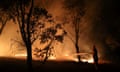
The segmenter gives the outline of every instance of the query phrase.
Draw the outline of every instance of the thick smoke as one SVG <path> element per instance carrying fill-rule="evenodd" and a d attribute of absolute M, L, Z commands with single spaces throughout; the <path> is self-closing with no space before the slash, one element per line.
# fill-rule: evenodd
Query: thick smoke
<path fill-rule="evenodd" d="M 83 16 L 81 17 L 80 26 L 81 33 L 80 34 L 80 38 L 79 42 L 80 52 L 85 52 L 89 53 L 92 52 L 92 48 L 94 44 L 96 46 L 98 50 L 98 54 L 101 59 L 110 59 L 110 58 L 114 51 L 115 52 L 117 46 L 120 46 L 118 42 L 120 42 L 120 40 L 118 33 L 120 33 L 119 27 L 119 21 L 120 17 L 116 14 L 119 14 L 119 12 L 117 12 L 119 8 L 118 4 L 115 3 L 118 3 L 112 0 L 105 0 L 107 1 L 101 0 L 68 0 L 71 4 L 75 5 L 75 1 L 79 3 L 79 2 L 83 1 L 84 2 L 84 6 L 85 12 Z M 67 9 L 64 8 L 65 4 L 63 2 L 67 0 L 35 0 L 35 5 L 38 6 L 46 8 L 48 11 L 48 12 L 52 14 L 55 19 L 56 17 L 58 21 L 64 21 L 64 15 L 66 15 L 66 13 Z M 2 35 L 1 34 L 0 41 L 0 46 L 1 52 L 0 50 L 0 55 L 7 55 L 9 54 L 11 38 L 15 37 L 20 38 L 19 35 L 18 36 L 16 32 L 17 28 L 16 25 L 9 25 L 13 22 L 9 22 L 5 28 Z M 75 50 L 74 45 L 69 37 L 65 37 L 64 43 L 60 46 L 55 50 L 58 56 L 61 56 L 63 52 L 70 54 L 75 53 Z M 72 27 L 69 24 L 69 22 L 68 23 L 65 27 L 66 30 L 67 28 L 67 31 L 73 32 Z M 109 46 L 112 42 L 113 46 Z M 119 40 L 119 41 L 116 42 L 116 40 Z M 66 21 L 70 21 L 71 20 L 68 20 Z M 73 35 L 69 36 L 72 37 L 72 36 Z M 71 33 L 73 34 L 75 33 Z"/>
<path fill-rule="evenodd" d="M 18 39 L 16 40 L 20 39 L 20 36 L 18 32 L 17 34 L 18 28 L 17 24 L 14 24 L 12 20 L 8 22 L 7 23 L 1 35 L 0 36 L 0 56 L 12 56 L 13 53 L 11 48 L 12 40 L 13 39 Z"/>
<path fill-rule="evenodd" d="M 91 1 L 87 0 L 81 0 L 83 1 L 77 0 L 69 0 L 67 1 L 71 3 L 71 5 L 75 6 L 73 7 L 81 8 L 83 11 L 84 9 L 85 10 L 85 14 L 81 17 L 80 26 L 81 33 L 80 36 L 79 44 L 80 48 L 80 52 L 92 53 L 90 52 L 92 52 L 92 48 L 94 44 L 95 44 L 98 49 L 99 55 L 101 58 L 105 55 L 106 51 L 105 52 L 102 40 L 104 40 L 105 36 L 105 29 L 101 29 L 103 28 L 103 25 L 101 25 L 101 16 L 102 4 L 101 0 L 96 0 L 98 1 L 94 0 Z M 58 1 L 52 0 L 54 1 L 48 1 L 46 4 L 48 5 L 45 5 L 46 7 L 53 16 L 56 17 L 56 16 L 60 18 L 58 19 L 64 18 L 64 14 L 65 16 L 67 11 L 68 13 L 68 9 L 64 8 L 66 6 L 64 2 L 68 0 L 63 0 Z M 63 46 L 63 49 L 62 50 L 66 52 L 66 51 L 72 54 L 73 53 L 75 53 L 75 49 L 72 40 L 67 37 L 66 37 L 64 42 L 65 42 Z M 67 31 L 72 32 L 72 36 L 71 34 L 70 37 L 74 37 L 73 29 L 69 23 L 67 23 L 65 29 L 66 27 Z M 82 9 L 79 4 L 81 4 L 84 3 L 83 9 Z M 71 44 L 73 46 L 68 46 Z M 72 20 L 68 20 L 69 22 Z M 58 51 L 60 51 L 59 49 L 61 48 L 59 48 Z"/>
<path fill-rule="evenodd" d="M 117 41 L 119 37 L 118 33 L 120 32 L 119 28 L 117 27 L 119 23 L 118 20 L 119 22 L 119 15 L 116 15 L 120 12 L 118 11 L 119 7 L 118 4 L 115 4 L 119 2 L 117 2 L 112 0 L 108 1 L 100 0 L 83 0 L 85 12 L 84 16 L 81 18 L 80 27 L 81 31 L 79 43 L 80 48 L 80 52 L 88 52 L 88 53 L 92 52 L 92 49 L 93 45 L 96 45 L 97 48 L 99 53 L 99 58 L 102 59 L 109 60 L 113 60 L 112 56 L 113 58 L 114 56 L 115 58 L 114 53 L 116 49 L 115 47 L 119 46 L 119 45 L 118 41 Z M 54 2 L 53 5 L 52 5 L 50 10 L 53 15 L 58 16 L 62 18 L 65 13 L 67 9 L 64 8 L 65 4 L 63 3 L 65 0 L 63 1 L 56 1 L 54 5 Z M 82 2 L 78 0 L 69 0 L 72 6 L 73 3 L 73 6 L 75 2 Z M 67 29 L 71 32 L 72 32 L 72 28 L 71 27 L 67 27 Z M 74 51 L 74 46 L 72 46 L 71 50 L 70 48 L 68 49 L 74 52 L 75 50 Z M 72 44 L 72 42 L 70 40 L 65 42 L 69 43 L 67 44 Z M 107 42 L 112 43 L 113 47 L 110 46 Z M 66 43 L 65 45 L 67 46 Z M 54 8 L 55 7 L 57 8 Z M 113 19 L 114 18 L 116 19 Z"/>

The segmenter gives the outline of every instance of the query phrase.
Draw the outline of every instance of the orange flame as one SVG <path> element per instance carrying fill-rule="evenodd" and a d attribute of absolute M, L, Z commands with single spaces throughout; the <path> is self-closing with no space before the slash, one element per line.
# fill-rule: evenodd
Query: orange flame
<path fill-rule="evenodd" d="M 64 56 L 59 57 L 51 56 L 47 59 L 50 60 L 56 60 L 54 61 L 63 60 L 69 60 L 73 61 L 78 62 L 78 59 L 73 56 L 74 55 L 64 54 Z M 82 63 L 83 62 L 94 63 L 94 61 L 92 57 L 87 57 L 89 58 L 81 58 Z M 22 54 L 15 54 L 15 57 L 26 57 L 27 55 L 28 54 L 24 54 L 20 53 Z"/>

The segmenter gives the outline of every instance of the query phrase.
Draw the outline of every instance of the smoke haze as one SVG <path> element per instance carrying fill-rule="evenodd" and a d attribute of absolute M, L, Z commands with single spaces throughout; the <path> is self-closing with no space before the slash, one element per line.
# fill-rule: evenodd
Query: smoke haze
<path fill-rule="evenodd" d="M 93 45 L 96 45 L 97 49 L 98 49 L 99 57 L 103 59 L 108 59 L 111 55 L 112 49 L 108 47 L 106 41 L 108 38 L 112 41 L 114 41 L 114 37 L 113 36 L 110 38 L 111 34 L 112 35 L 109 31 L 110 28 L 112 32 L 113 31 L 112 28 L 114 25 L 109 23 L 112 22 L 113 24 L 115 20 L 110 22 L 108 21 L 113 19 L 112 17 L 115 17 L 113 13 L 106 14 L 107 12 L 107 8 L 110 8 L 113 2 L 112 0 L 106 0 L 108 1 L 100 0 L 81 0 L 84 2 L 84 6 L 83 8 L 85 9 L 85 13 L 81 19 L 80 25 L 81 35 L 80 33 L 80 38 L 79 42 L 80 52 L 85 52 L 89 53 L 93 51 L 92 50 Z M 46 8 L 48 11 L 48 12 L 52 14 L 55 19 L 56 17 L 58 21 L 59 21 L 63 20 L 64 16 L 66 13 L 67 9 L 64 8 L 65 4 L 64 3 L 65 0 L 35 0 L 35 5 L 38 6 Z M 20 36 L 16 34 L 18 33 L 16 32 L 18 28 L 17 25 L 12 23 L 12 21 L 11 21 L 9 22 L 8 22 L 4 30 L 3 29 L 3 33 L 0 37 L 0 47 L 1 51 L 0 52 L 0 56 L 7 55 L 9 55 L 10 46 L 10 42 L 11 38 L 17 37 L 15 38 L 20 38 Z M 62 55 L 62 53 L 71 53 L 69 54 L 75 53 L 75 48 L 73 43 L 70 38 L 66 37 L 65 38 L 64 43 L 57 47 L 56 45 L 56 50 L 55 50 L 58 56 Z M 69 25 L 69 23 L 65 25 L 65 29 L 70 32 L 73 32 L 71 25 Z M 74 4 L 74 1 L 81 2 L 80 0 L 70 0 L 72 5 L 73 2 Z M 113 11 L 111 10 L 113 9 L 117 11 L 117 9 L 114 9 L 116 6 L 111 9 L 109 9 L 109 11 Z M 110 17 L 111 19 L 108 18 L 109 15 L 113 15 L 114 16 Z M 120 17 L 119 17 L 115 19 L 118 19 L 117 22 L 119 21 Z M 75 35 L 70 35 L 70 37 L 73 37 Z M 114 24 L 117 26 L 118 23 Z M 109 24 L 111 25 L 109 28 Z M 116 4 L 115 2 L 114 5 Z M 108 6 L 107 4 L 108 2 Z M 68 21 L 70 21 L 69 19 Z M 120 33 L 120 30 L 119 31 Z"/>

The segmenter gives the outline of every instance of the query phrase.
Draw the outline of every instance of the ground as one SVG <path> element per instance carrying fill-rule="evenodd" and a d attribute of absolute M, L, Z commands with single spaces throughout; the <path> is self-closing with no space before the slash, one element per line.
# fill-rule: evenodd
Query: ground
<path fill-rule="evenodd" d="M 44 64 L 38 61 L 33 61 L 33 66 L 34 72 L 110 72 L 108 71 L 113 72 L 120 72 L 119 68 L 120 66 L 120 64 L 111 64 L 113 63 L 106 64 L 108 63 L 104 64 L 106 63 L 102 64 L 99 64 L 98 71 L 95 69 L 94 64 L 84 63 L 80 63 L 69 61 L 49 61 Z M 0 72 L 27 72 L 26 61 L 22 59 L 10 58 L 1 57 L 0 60 Z"/>

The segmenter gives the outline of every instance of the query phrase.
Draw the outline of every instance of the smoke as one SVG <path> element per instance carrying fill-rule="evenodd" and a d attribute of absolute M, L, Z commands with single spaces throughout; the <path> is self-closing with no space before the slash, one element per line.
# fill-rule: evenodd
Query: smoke
<path fill-rule="evenodd" d="M 81 23 L 81 27 L 80 27 L 82 31 L 80 43 L 81 49 L 85 50 L 86 51 L 90 51 L 93 45 L 96 45 L 97 48 L 99 53 L 99 56 L 101 59 L 114 61 L 118 60 L 116 58 L 120 57 L 120 54 L 117 52 L 115 51 L 118 50 L 118 52 L 120 47 L 120 43 L 119 40 L 120 42 L 119 33 L 120 33 L 119 26 L 119 22 L 118 20 L 120 19 L 119 14 L 119 9 L 120 9 L 119 5 L 117 1 L 109 0 L 106 1 L 102 0 L 92 0 L 91 2 L 87 0 L 86 1 L 86 13 Z M 87 46 L 87 48 L 86 48 L 83 46 Z"/>
<path fill-rule="evenodd" d="M 82 33 L 81 32 L 79 43 L 81 53 L 82 52 L 89 52 L 87 53 L 91 52 L 92 49 L 91 48 L 93 44 L 93 41 L 97 40 L 97 38 L 99 37 L 93 35 L 96 35 L 96 32 L 94 32 L 94 30 L 97 31 L 98 29 L 95 27 L 98 26 L 94 24 L 96 24 L 97 21 L 98 23 L 98 18 L 100 10 L 100 0 L 93 0 L 91 1 L 87 0 L 83 0 L 82 2 L 86 5 L 82 8 L 85 8 L 86 9 L 85 14 L 82 18 L 81 20 L 81 24 L 80 28 Z M 45 8 L 49 11 L 48 12 L 52 14 L 55 19 L 56 17 L 58 21 L 65 20 L 63 19 L 65 14 L 66 14 L 67 9 L 64 8 L 65 4 L 64 1 L 66 0 L 58 0 L 60 1 L 56 0 L 35 0 L 35 6 L 37 6 Z M 9 22 L 5 28 L 1 37 L 0 36 L 1 40 L 0 39 L 1 43 L 1 48 L 2 48 L 0 53 L 2 54 L 0 55 L 9 55 L 10 51 L 9 52 L 10 48 L 11 40 L 13 38 L 18 38 L 18 39 L 20 38 L 16 31 L 17 31 L 18 27 L 15 27 L 18 25 L 16 25 L 11 22 Z M 56 46 L 56 50 L 55 51 L 58 56 L 61 56 L 63 52 L 66 53 L 71 54 L 75 53 L 75 49 L 72 40 L 67 37 L 65 37 L 64 43 L 60 46 Z M 78 0 L 70 0 L 71 5 L 73 4 L 74 6 L 77 2 L 78 3 L 75 7 L 80 6 L 82 6 L 78 4 L 83 4 Z M 73 31 L 69 24 L 67 24 L 66 27 L 67 31 L 71 31 L 71 32 Z M 96 39 L 93 38 L 97 37 Z M 68 21 L 70 21 L 69 19 Z"/>
<path fill-rule="evenodd" d="M 119 11 L 113 8 L 117 8 L 118 8 L 118 4 L 116 7 L 115 4 L 117 4 L 112 2 L 115 2 L 111 0 L 109 4 L 108 5 L 108 1 L 99 0 L 95 1 L 97 0 L 83 0 L 82 3 L 83 2 L 84 4 L 83 9 L 85 9 L 85 13 L 83 17 L 81 18 L 80 27 L 81 32 L 80 37 L 79 43 L 80 51 L 81 52 L 85 52 L 89 53 L 92 52 L 93 45 L 95 45 L 96 46 L 98 50 L 98 54 L 100 59 L 109 60 L 113 60 L 112 57 L 114 57 L 113 52 L 114 49 L 107 44 L 106 41 L 111 35 L 110 31 L 111 29 L 111 31 L 115 32 L 115 29 L 119 34 L 118 30 L 112 27 L 118 26 L 118 22 L 116 25 L 113 25 L 115 24 L 113 20 L 113 23 L 112 21 L 115 16 L 117 16 L 118 13 L 117 11 Z M 65 4 L 63 3 L 65 0 L 63 1 L 58 1 L 54 3 L 56 4 L 52 3 L 54 4 L 52 5 L 50 10 L 52 14 L 61 18 L 63 18 L 63 15 L 65 15 L 67 9 L 64 8 Z M 80 6 L 79 3 L 80 2 L 81 2 L 81 1 L 77 0 L 69 0 L 72 6 L 73 5 L 75 4 L 73 3 L 79 2 L 76 5 L 76 6 Z M 73 48 L 69 48 L 70 52 L 70 53 L 74 53 L 75 51 L 74 45 L 70 47 L 72 47 Z M 71 28 L 68 24 L 67 27 L 68 25 L 67 29 L 68 31 L 73 32 L 72 26 Z M 66 42 L 68 42 L 65 45 L 73 44 L 72 41 L 71 42 L 69 38 Z M 106 10 L 112 11 L 112 13 L 108 14 L 107 13 L 108 11 Z M 114 40 L 116 37 L 113 38 L 113 37 L 112 36 L 111 41 L 116 41 Z M 114 17 L 114 11 L 113 13 L 114 9 L 117 13 Z M 118 44 L 119 46 L 119 44 L 114 42 L 114 45 Z M 108 9 L 106 8 L 110 8 L 113 7 L 112 9 Z M 116 18 L 114 19 L 120 20 L 118 18 Z M 109 23 L 112 22 L 113 24 L 111 24 Z M 116 36 L 118 35 L 116 32 Z M 109 19 L 108 16 L 111 18 Z M 112 35 L 115 34 L 115 33 L 112 34 Z M 111 5 L 113 4 L 114 6 Z M 112 14 L 112 17 L 110 17 L 111 16 Z M 110 27 L 109 24 L 111 25 Z M 70 21 L 69 19 L 68 21 Z M 110 21 L 108 20 L 112 20 Z M 57 8 L 54 8 L 55 7 Z"/>
<path fill-rule="evenodd" d="M 13 21 L 8 21 L 1 35 L 0 36 L 0 56 L 11 56 L 12 54 L 12 50 L 10 46 L 11 46 L 11 39 L 20 39 L 20 36 L 17 32 L 18 28 L 17 24 L 14 24 Z"/>
<path fill-rule="evenodd" d="M 101 31 L 100 28 L 101 30 L 100 24 L 101 26 L 100 21 L 101 7 L 101 0 L 96 0 L 98 1 L 94 0 L 91 0 L 93 1 L 86 0 L 85 6 L 86 10 L 85 15 L 83 16 L 80 24 L 81 24 L 80 28 L 81 32 L 80 37 L 80 46 L 82 51 L 88 52 L 92 52 L 92 49 L 93 45 L 97 46 L 97 47 L 99 52 L 99 56 L 101 56 L 102 52 L 103 53 L 101 48 L 98 48 L 99 47 L 101 47 L 99 45 L 101 41 L 99 40 L 102 38 L 100 38 L 102 35 L 100 31 Z"/>
<path fill-rule="evenodd" d="M 101 58 L 101 59 L 109 59 L 112 53 L 113 50 L 115 50 L 114 47 L 113 48 L 112 47 L 111 48 L 109 47 L 108 43 L 114 42 L 116 44 L 119 46 L 119 44 L 116 43 L 116 41 L 115 41 L 116 38 L 115 36 L 117 36 L 120 31 L 120 30 L 116 30 L 116 28 L 114 28 L 115 29 L 115 31 L 118 31 L 114 36 L 114 32 L 112 32 L 113 31 L 113 27 L 117 27 L 118 26 L 118 23 L 114 23 L 115 22 L 115 19 L 117 19 L 117 22 L 119 21 L 120 18 L 117 16 L 117 14 L 114 16 L 113 12 L 114 13 L 112 9 L 116 10 L 116 9 L 114 9 L 116 6 L 111 9 L 110 9 L 112 6 L 111 6 L 113 1 L 114 1 L 110 0 L 110 3 L 108 4 L 108 2 L 109 0 L 108 1 L 104 1 L 104 0 L 82 0 L 84 4 L 83 9 L 85 9 L 85 14 L 82 16 L 82 18 L 81 18 L 81 22 L 80 22 L 80 31 L 81 31 L 81 34 L 80 34 L 79 47 L 80 47 L 80 52 L 86 52 L 86 53 L 91 53 L 92 52 L 92 48 L 94 44 L 97 48 L 98 49 L 98 54 L 100 59 Z M 64 1 L 67 1 L 67 0 L 35 0 L 35 6 L 43 7 L 43 8 L 46 8 L 50 14 L 52 14 L 54 18 L 56 18 L 56 20 L 58 20 L 58 22 L 61 22 L 61 21 L 63 22 L 66 19 L 64 17 L 66 13 L 66 11 L 69 11 L 63 7 L 65 6 Z M 16 32 L 18 30 L 18 26 L 16 24 L 13 24 L 13 22 L 11 21 L 7 23 L 7 25 L 3 31 L 3 34 L 0 36 L 0 56 L 5 56 L 5 55 L 7 56 L 11 54 L 11 51 L 10 51 L 10 44 L 11 44 L 11 40 L 12 38 L 20 39 L 20 35 L 18 35 L 18 33 Z M 70 38 L 69 38 L 66 35 L 65 40 L 63 42 L 64 42 L 63 44 L 59 44 L 59 46 L 56 45 L 56 48 L 55 51 L 57 56 L 59 57 L 60 56 L 64 55 L 64 53 L 71 54 L 75 53 L 75 48 L 74 48 L 74 45 Z M 65 28 L 67 31 L 73 32 L 73 27 L 71 27 L 71 25 L 69 23 L 70 20 L 67 20 L 68 21 L 68 24 L 65 25 Z M 70 1 L 71 5 L 75 3 L 78 2 L 78 5 L 76 4 L 76 6 L 79 6 L 79 2 L 82 2 L 80 0 L 68 0 L 68 1 Z M 107 8 L 109 8 L 109 11 L 112 11 L 113 13 L 106 14 L 108 13 Z M 114 17 L 115 18 L 114 21 L 112 21 Z M 74 35 L 72 36 L 71 34 L 70 37 L 73 37 Z M 115 18 L 115 16 L 117 16 L 117 18 Z M 107 18 L 110 17 L 111 19 Z M 114 23 L 115 25 L 111 24 Z M 110 27 L 109 27 L 109 24 L 110 24 Z M 112 17 L 110 17 L 112 15 Z M 71 33 L 74 34 L 74 33 Z"/>
<path fill-rule="evenodd" d="M 83 1 L 77 0 L 70 0 L 68 1 L 72 4 L 70 5 L 74 5 L 74 7 L 76 7 L 80 8 L 82 7 L 78 7 L 82 5 L 79 4 L 83 4 L 84 6 L 81 8 L 85 9 L 85 13 L 83 17 L 81 18 L 80 27 L 81 32 L 80 37 L 79 43 L 80 51 L 81 52 L 91 53 L 92 51 L 93 44 L 94 46 L 95 44 L 98 49 L 99 55 L 99 57 L 103 58 L 102 57 L 106 54 L 103 53 L 106 53 L 104 49 L 103 43 L 102 40 L 104 40 L 105 34 L 105 29 L 100 30 L 102 29 L 100 28 L 104 28 L 102 24 L 101 26 L 101 16 L 102 4 L 101 0 L 96 0 L 98 1 L 94 0 L 91 1 L 87 0 L 81 0 Z M 68 10 L 68 9 L 63 8 L 66 6 L 64 2 L 68 0 L 63 0 L 55 1 L 57 0 L 53 0 L 51 1 L 47 1 L 50 2 L 46 5 L 45 5 L 48 10 L 54 17 L 58 17 L 59 18 L 58 20 L 60 19 L 65 20 L 63 19 L 65 15 Z M 60 56 L 61 53 L 61 49 L 64 54 L 64 52 L 70 54 L 76 53 L 75 52 L 75 48 L 73 43 L 70 38 L 66 37 L 65 38 L 64 42 L 62 49 L 60 48 L 56 48 L 58 49 L 56 53 L 59 53 Z M 72 26 L 68 24 L 70 23 L 68 23 L 65 28 L 68 31 L 72 33 L 73 34 L 69 36 L 72 37 L 74 37 L 73 28 L 74 27 L 70 27 Z M 72 20 L 67 20 L 70 21 Z"/>

